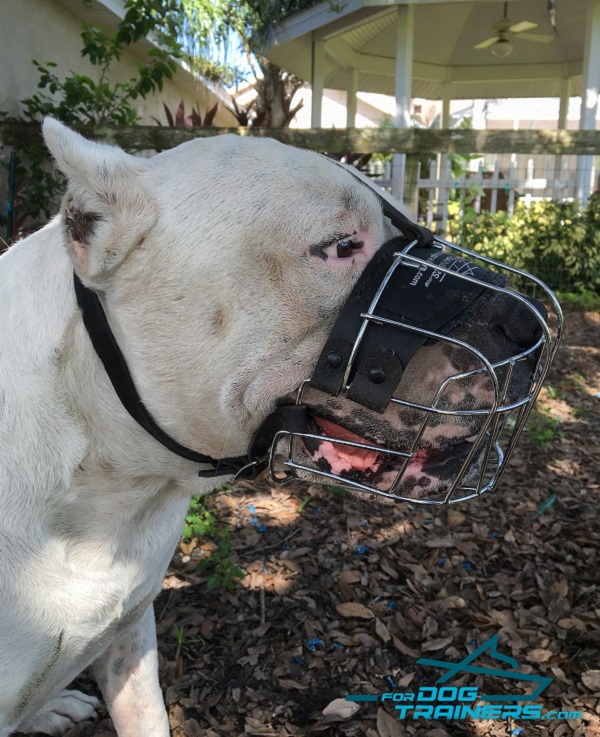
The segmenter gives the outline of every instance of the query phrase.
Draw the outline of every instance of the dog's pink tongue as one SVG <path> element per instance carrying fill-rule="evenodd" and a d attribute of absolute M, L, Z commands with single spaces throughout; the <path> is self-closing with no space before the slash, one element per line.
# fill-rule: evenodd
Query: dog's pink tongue
<path fill-rule="evenodd" d="M 330 464 L 333 474 L 351 468 L 361 471 L 369 469 L 376 470 L 376 464 L 379 454 L 375 451 L 324 441 L 320 447 L 319 452 Z M 328 436 L 337 440 L 346 440 L 359 443 L 369 444 L 368 441 L 337 424 L 314 416 L 314 421 Z"/>

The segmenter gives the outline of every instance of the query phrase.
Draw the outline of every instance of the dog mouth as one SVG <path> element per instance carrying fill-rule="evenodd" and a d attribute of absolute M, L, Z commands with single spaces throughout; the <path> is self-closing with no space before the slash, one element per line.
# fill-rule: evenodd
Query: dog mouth
<path fill-rule="evenodd" d="M 477 435 L 460 438 L 452 438 L 452 444 L 447 447 L 420 447 L 412 451 L 405 449 L 393 451 L 331 420 L 311 414 L 310 432 L 313 437 L 303 437 L 304 446 L 316 468 L 327 473 L 383 491 L 418 498 L 426 492 L 442 493 L 450 487 L 478 439 Z"/>

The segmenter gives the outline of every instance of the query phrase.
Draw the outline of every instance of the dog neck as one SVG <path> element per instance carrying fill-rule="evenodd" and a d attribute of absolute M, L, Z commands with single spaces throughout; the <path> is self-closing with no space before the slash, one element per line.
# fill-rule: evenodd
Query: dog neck
<path fill-rule="evenodd" d="M 0 308 L 6 319 L 0 322 L 0 394 L 4 400 L 3 412 L 6 423 L 0 430 L 13 440 L 5 445 L 12 455 L 13 483 L 41 494 L 50 494 L 55 487 L 83 489 L 94 485 L 100 477 L 124 497 L 135 486 L 145 486 L 145 494 L 160 494 L 165 484 L 174 485 L 181 497 L 213 489 L 214 482 L 196 478 L 198 465 L 179 458 L 162 447 L 136 424 L 122 407 L 93 349 L 83 326 L 73 289 L 72 264 L 62 243 L 60 217 L 11 249 L 0 261 Z M 33 405 L 37 409 L 20 433 L 21 419 Z"/>

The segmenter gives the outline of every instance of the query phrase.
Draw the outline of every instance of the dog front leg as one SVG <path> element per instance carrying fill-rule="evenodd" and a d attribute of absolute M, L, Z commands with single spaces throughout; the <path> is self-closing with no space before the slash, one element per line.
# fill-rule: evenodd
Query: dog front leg
<path fill-rule="evenodd" d="M 119 737 L 169 737 L 170 733 L 168 719 L 158 678 L 158 666 L 156 632 L 153 608 L 152 603 L 146 610 L 141 618 L 124 628 L 102 656 L 94 663 L 93 670 Z"/>

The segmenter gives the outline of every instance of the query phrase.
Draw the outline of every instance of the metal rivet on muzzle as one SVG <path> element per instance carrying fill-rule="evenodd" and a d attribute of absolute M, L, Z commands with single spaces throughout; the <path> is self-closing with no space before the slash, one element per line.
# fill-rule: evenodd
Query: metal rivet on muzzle
<path fill-rule="evenodd" d="M 329 352 L 326 357 L 326 361 L 329 366 L 333 368 L 338 368 L 342 363 L 342 357 L 339 353 L 335 352 Z"/>
<path fill-rule="evenodd" d="M 380 384 L 384 382 L 386 378 L 385 373 L 381 367 L 374 367 L 369 370 L 368 375 L 370 381 L 375 384 Z"/>

